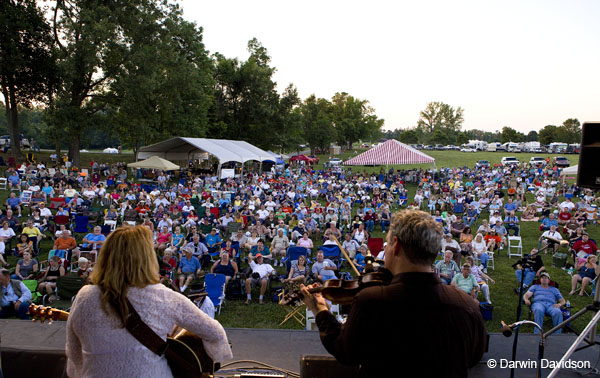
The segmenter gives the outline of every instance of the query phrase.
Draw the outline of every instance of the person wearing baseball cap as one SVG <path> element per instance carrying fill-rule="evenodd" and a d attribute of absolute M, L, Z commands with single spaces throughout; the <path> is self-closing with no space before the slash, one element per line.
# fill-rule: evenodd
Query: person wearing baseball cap
<path fill-rule="evenodd" d="M 550 286 L 550 275 L 545 271 L 540 274 L 540 284 L 531 286 L 528 291 L 524 294 L 523 300 L 526 305 L 531 306 L 534 316 L 534 321 L 542 328 L 545 315 L 551 316 L 553 325 L 553 328 L 563 321 L 563 315 L 560 308 L 566 304 L 565 300 L 558 289 L 554 286 Z M 539 333 L 538 329 L 534 327 L 534 333 Z M 561 334 L 561 328 L 556 332 Z"/>
<path fill-rule="evenodd" d="M 276 272 L 272 266 L 263 262 L 263 254 L 259 252 L 254 255 L 251 253 L 248 254 L 248 259 L 250 267 L 252 270 L 251 276 L 247 278 L 245 283 L 247 296 L 246 305 L 250 304 L 251 300 L 251 291 L 254 286 L 260 285 L 260 291 L 259 304 L 263 304 L 263 297 L 269 282 L 270 276 L 276 273 Z"/>

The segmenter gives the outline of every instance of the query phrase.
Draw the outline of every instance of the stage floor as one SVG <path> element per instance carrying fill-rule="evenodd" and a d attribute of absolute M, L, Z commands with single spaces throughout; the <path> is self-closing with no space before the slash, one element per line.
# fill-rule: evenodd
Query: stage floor
<path fill-rule="evenodd" d="M 66 322 L 55 322 L 50 325 L 18 320 L 0 320 L 0 331 L 3 369 L 6 377 L 11 377 L 13 372 L 18 372 L 20 377 L 31 376 L 60 377 L 60 374 L 48 374 L 48 365 L 44 362 L 46 357 L 55 364 L 60 360 L 63 364 Z M 327 355 L 316 331 L 249 329 L 230 328 L 226 331 L 233 350 L 233 361 L 244 360 L 254 360 L 299 373 L 302 355 Z M 510 360 L 513 337 L 507 338 L 497 333 L 491 334 L 489 350 L 478 365 L 471 369 L 469 377 L 508 377 L 511 369 L 499 367 L 503 360 Z M 573 334 L 551 336 L 547 341 L 545 352 L 545 358 L 550 361 L 558 361 L 575 339 Z M 519 335 L 518 361 L 537 361 L 539 337 L 531 334 Z M 572 360 L 588 363 L 594 368 L 600 356 L 600 348 L 595 346 L 576 353 Z M 534 377 L 536 371 L 532 368 L 521 368 L 516 370 L 515 377 Z M 580 377 L 576 372 L 564 369 L 560 372 L 559 377 Z M 489 368 L 487 362 L 491 359 L 497 362 L 497 367 Z M 32 357 L 35 353 L 40 363 L 32 363 Z M 547 376 L 551 369 L 545 369 L 543 376 Z M 23 369 L 29 369 L 29 374 L 24 374 Z"/>

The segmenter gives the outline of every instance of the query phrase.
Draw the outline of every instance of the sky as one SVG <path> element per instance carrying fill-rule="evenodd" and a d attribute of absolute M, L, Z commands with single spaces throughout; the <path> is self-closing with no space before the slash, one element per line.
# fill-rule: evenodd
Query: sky
<path fill-rule="evenodd" d="M 552 124 L 559 125 L 570 117 L 582 121 L 600 121 L 600 0 L 531 1 L 476 1 L 422 0 L 400 1 L 306 0 L 302 2 L 280 0 L 228 1 L 181 0 L 185 18 L 202 26 L 205 45 L 210 53 L 218 52 L 229 58 L 248 59 L 247 42 L 255 36 L 268 51 L 276 71 L 274 78 L 281 93 L 290 82 L 295 85 L 302 100 L 312 94 L 329 99 L 337 92 L 346 92 L 357 98 L 368 100 L 379 118 L 384 118 L 386 130 L 414 127 L 428 102 L 439 101 L 464 109 L 463 130 L 472 129 L 495 131 L 508 126 L 525 133 Z"/>

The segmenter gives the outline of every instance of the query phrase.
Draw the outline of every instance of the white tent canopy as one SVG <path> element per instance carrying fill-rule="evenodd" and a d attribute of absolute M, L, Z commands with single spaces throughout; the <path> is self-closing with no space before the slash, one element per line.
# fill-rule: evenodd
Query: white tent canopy
<path fill-rule="evenodd" d="M 578 171 L 578 165 L 573 166 L 569 167 L 568 167 L 562 170 L 561 171 L 560 175 L 562 176 L 569 175 L 577 175 Z"/>
<path fill-rule="evenodd" d="M 271 154 L 244 141 L 218 139 L 175 137 L 149 146 L 142 147 L 137 154 L 137 159 L 143 159 L 153 156 L 157 156 L 171 160 L 182 160 L 186 161 L 192 159 L 197 155 L 210 154 L 217 158 L 220 164 L 227 162 L 236 162 L 243 163 L 253 160 L 261 162 L 274 159 Z"/>
<path fill-rule="evenodd" d="M 161 158 L 157 156 L 152 156 L 145 160 L 133 163 L 129 163 L 127 166 L 131 168 L 140 168 L 157 169 L 165 171 L 178 170 L 180 169 L 180 166 L 173 163 L 167 160 Z"/>

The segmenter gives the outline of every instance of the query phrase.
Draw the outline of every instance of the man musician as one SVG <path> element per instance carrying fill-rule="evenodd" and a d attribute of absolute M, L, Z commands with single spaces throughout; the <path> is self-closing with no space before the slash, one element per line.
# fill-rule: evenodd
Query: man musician
<path fill-rule="evenodd" d="M 310 294 L 305 286 L 302 290 L 304 303 L 315 314 L 323 345 L 340 363 L 359 366 L 361 377 L 383 377 L 398 376 L 400 370 L 408 366 L 415 366 L 420 377 L 467 377 L 467 369 L 475 365 L 482 357 L 486 344 L 486 330 L 478 305 L 465 293 L 453 287 L 443 284 L 431 269 L 432 264 L 441 248 L 442 228 L 429 214 L 419 210 L 404 210 L 393 215 L 385 249 L 385 267 L 393 274 L 390 285 L 369 287 L 359 292 L 354 298 L 346 323 L 342 326 L 329 311 L 325 299 L 319 294 Z M 391 349 L 381 345 L 395 345 Z M 437 362 L 431 364 L 434 354 Z"/>

